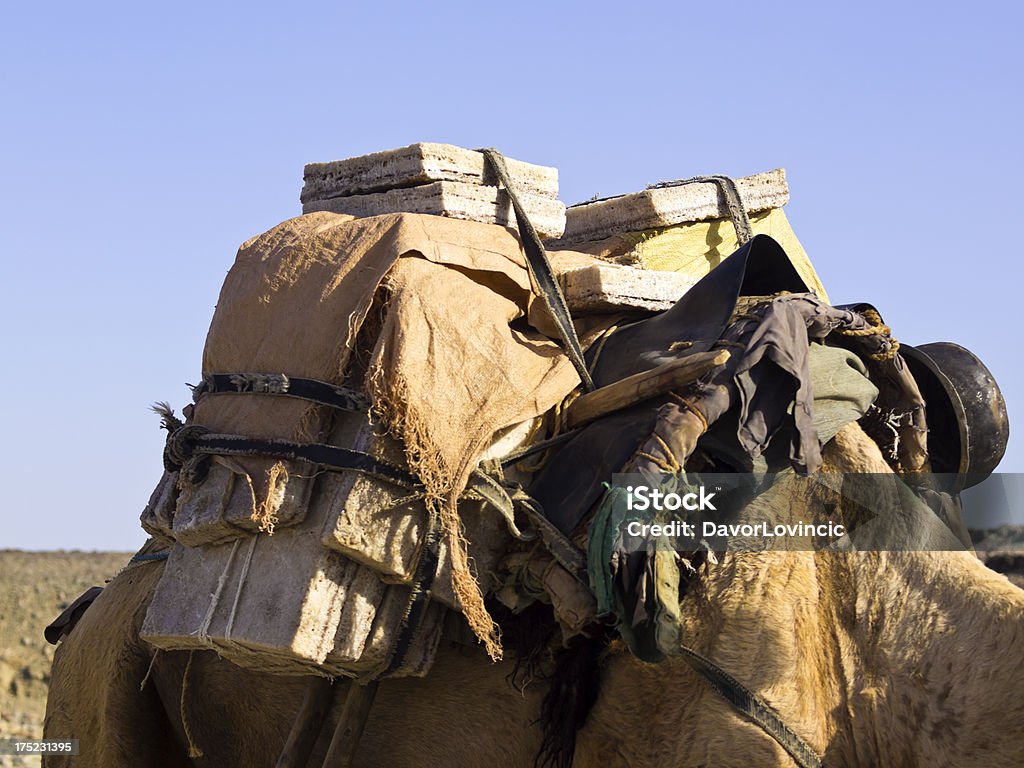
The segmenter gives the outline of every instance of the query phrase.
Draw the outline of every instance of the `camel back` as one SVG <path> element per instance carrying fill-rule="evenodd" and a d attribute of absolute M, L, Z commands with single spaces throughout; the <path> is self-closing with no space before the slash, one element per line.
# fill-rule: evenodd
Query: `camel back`
<path fill-rule="evenodd" d="M 341 466 L 326 472 L 316 461 L 241 451 L 171 460 L 142 517 L 143 528 L 175 542 L 142 630 L 143 639 L 164 650 L 211 648 L 241 666 L 288 674 L 310 673 L 333 676 L 423 675 L 429 670 L 448 612 L 459 612 L 483 640 L 493 639 L 482 596 L 494 590 L 496 565 L 519 531 L 488 502 L 466 490 L 474 472 L 483 469 L 502 479 L 517 480 L 515 467 L 500 470 L 500 458 L 544 435 L 558 406 L 578 387 L 579 377 L 556 343 L 535 296 L 519 241 L 510 230 L 495 224 L 434 215 L 388 213 L 362 218 L 320 210 L 292 219 L 243 244 L 223 286 L 204 349 L 203 379 L 185 425 L 204 428 L 206 438 L 222 436 L 349 449 L 413 478 L 412 484 Z M 687 256 L 669 272 L 652 272 L 582 249 L 551 253 L 585 347 L 621 318 L 667 307 L 710 269 L 712 259 Z M 396 643 L 407 625 L 426 544 L 434 527 L 439 527 L 438 565 L 421 618 L 399 666 L 393 664 Z M 343 408 L 296 396 L 301 382 L 320 382 L 369 405 Z M 317 176 L 311 201 L 332 181 L 326 171 Z"/>

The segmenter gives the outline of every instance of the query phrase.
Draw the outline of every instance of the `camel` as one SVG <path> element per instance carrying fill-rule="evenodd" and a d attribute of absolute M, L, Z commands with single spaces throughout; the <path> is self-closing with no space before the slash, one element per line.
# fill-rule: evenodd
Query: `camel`
<path fill-rule="evenodd" d="M 1024 663 L 1024 593 L 967 552 L 729 552 L 704 572 L 683 601 L 684 643 L 710 658 L 775 707 L 787 723 L 816 749 L 826 766 L 1016 766 L 1024 762 Z M 209 652 L 156 654 L 138 639 L 138 632 L 163 565 L 156 562 L 130 565 L 112 581 L 56 652 L 45 724 L 45 738 L 80 738 L 81 756 L 44 758 L 46 767 L 117 768 L 132 766 L 274 766 L 309 680 L 244 671 Z M 427 678 L 383 681 L 355 757 L 358 766 L 533 766 L 542 744 L 540 711 L 547 684 L 542 677 L 518 691 L 509 681 L 514 659 L 493 664 L 480 648 L 446 642 Z M 725 702 L 680 659 L 643 664 L 616 641 L 602 651 L 598 663 L 599 693 L 576 739 L 572 766 L 794 766 L 795 762 L 778 743 Z M 856 424 L 847 425 L 824 447 L 825 472 L 891 472 L 880 451 Z M 344 697 L 340 690 L 309 765 L 320 765 Z M 190 745 L 203 756 L 189 758 Z"/>

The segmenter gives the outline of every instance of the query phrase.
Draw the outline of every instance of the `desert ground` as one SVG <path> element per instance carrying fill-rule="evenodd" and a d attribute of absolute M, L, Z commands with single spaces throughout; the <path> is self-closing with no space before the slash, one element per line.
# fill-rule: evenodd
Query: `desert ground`
<path fill-rule="evenodd" d="M 54 648 L 43 639 L 43 628 L 80 594 L 93 585 L 103 585 L 127 563 L 132 553 L 59 551 L 53 552 L 30 552 L 0 549 L 0 716 L 0 738 L 40 738 Z M 1007 574 L 1011 581 L 1024 589 L 1024 527 L 1005 526 L 996 530 L 973 532 L 979 555 L 990 567 Z M 0 756 L 0 768 L 19 768 L 39 765 L 39 757 Z"/>
<path fill-rule="evenodd" d="M 131 557 L 131 553 L 100 553 L 71 551 L 35 552 L 0 550 L 0 738 L 41 738 L 46 697 L 54 648 L 43 639 L 43 629 L 77 596 L 93 585 L 102 585 L 118 573 Z M 0 768 L 39 766 L 39 757 L 0 756 Z"/>

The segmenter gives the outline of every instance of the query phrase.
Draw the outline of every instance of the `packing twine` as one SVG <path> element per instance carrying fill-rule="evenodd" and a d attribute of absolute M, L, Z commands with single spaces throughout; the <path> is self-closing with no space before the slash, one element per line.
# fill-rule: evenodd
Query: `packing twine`
<path fill-rule="evenodd" d="M 251 537 L 250 545 L 244 561 L 238 582 L 238 586 L 236 592 L 228 618 L 226 626 L 224 640 L 228 645 L 238 645 L 231 640 L 231 635 L 238 605 L 249 570 L 254 551 L 259 534 L 256 534 Z"/>
<path fill-rule="evenodd" d="M 197 638 L 203 646 L 216 650 L 218 646 L 210 639 L 209 629 L 220 602 L 234 560 L 242 540 L 238 537 L 234 542 L 225 566 L 218 580 L 217 586 L 211 597 L 211 602 L 200 626 L 196 633 Z M 250 537 L 249 544 L 241 569 L 236 590 L 225 626 L 224 634 L 222 642 L 230 647 L 239 648 L 238 644 L 232 640 L 231 635 L 240 600 L 250 568 L 253 555 L 259 534 L 255 533 Z"/>
<path fill-rule="evenodd" d="M 179 712 L 180 717 L 188 746 L 188 755 L 190 759 L 194 759 L 203 757 L 203 751 L 197 746 L 188 721 L 187 715 L 186 698 L 188 686 L 188 680 L 193 658 L 194 651 L 190 651 L 183 676 Z"/>
<path fill-rule="evenodd" d="M 150 678 L 156 659 L 161 649 L 156 649 L 152 657 L 145 674 L 139 686 L 139 691 L 142 692 Z"/>
<path fill-rule="evenodd" d="M 241 541 L 238 537 L 233 544 L 226 564 L 218 580 L 216 589 L 211 596 L 211 601 L 205 616 L 196 634 L 200 643 L 206 647 L 216 649 L 216 645 L 210 640 L 209 629 L 224 590 L 230 571 Z M 238 584 L 225 627 L 224 642 L 230 646 L 238 646 L 231 638 L 231 634 L 239 603 L 250 567 L 259 533 L 251 536 L 248 550 L 241 568 Z M 189 759 L 203 758 L 203 751 L 196 743 L 188 720 L 186 700 L 189 676 L 194 652 L 190 650 L 183 677 L 179 713 L 188 746 Z M 148 680 L 156 659 L 155 653 L 140 687 L 140 691 Z"/>
<path fill-rule="evenodd" d="M 226 583 L 229 572 L 241 540 L 236 538 L 229 554 L 227 562 L 219 578 L 215 592 L 211 596 L 211 601 L 206 614 L 196 633 L 198 639 L 201 644 L 208 647 L 213 648 L 214 646 L 210 640 L 208 632 L 211 623 L 222 593 Z"/>

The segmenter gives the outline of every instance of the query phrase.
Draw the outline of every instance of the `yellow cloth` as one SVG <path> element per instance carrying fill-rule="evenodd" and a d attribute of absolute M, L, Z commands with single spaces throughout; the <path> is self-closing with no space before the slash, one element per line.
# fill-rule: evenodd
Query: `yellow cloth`
<path fill-rule="evenodd" d="M 635 232 L 626 232 L 597 242 L 573 246 L 573 250 L 580 251 L 605 259 L 653 270 L 683 272 L 692 275 L 696 282 L 739 247 L 733 224 L 726 218 L 705 221 L 684 223 L 657 229 Z M 803 247 L 797 238 L 782 209 L 776 208 L 750 215 L 750 220 L 753 233 L 770 235 L 783 247 L 800 276 L 825 301 L 829 300 L 824 287 Z"/>

